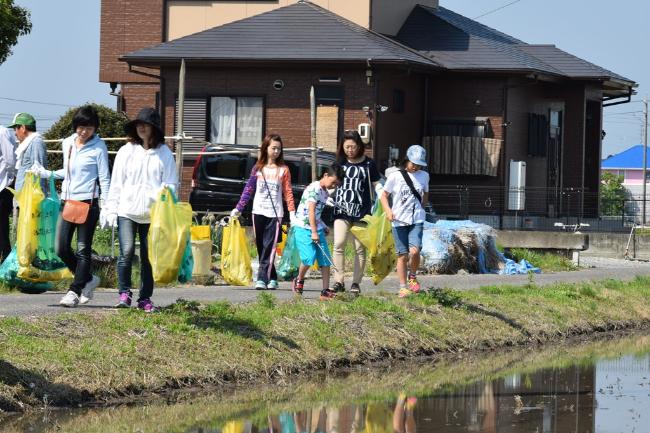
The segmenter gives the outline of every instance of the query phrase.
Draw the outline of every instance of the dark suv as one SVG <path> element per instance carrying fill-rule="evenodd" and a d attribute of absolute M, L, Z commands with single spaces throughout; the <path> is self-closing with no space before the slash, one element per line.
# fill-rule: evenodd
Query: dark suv
<path fill-rule="evenodd" d="M 198 157 L 195 163 L 192 176 L 192 189 L 189 200 L 194 212 L 208 212 L 229 213 L 235 207 L 239 200 L 244 187 L 257 160 L 258 148 L 243 146 L 234 147 L 218 145 L 211 145 L 202 150 L 207 153 Z M 303 191 L 311 182 L 311 155 L 309 151 L 293 151 L 285 149 L 284 154 L 284 160 L 290 170 L 295 203 L 297 207 Z M 328 167 L 334 163 L 335 157 L 333 153 L 319 151 L 318 156 L 318 164 L 317 171 L 319 175 L 324 167 Z M 250 224 L 250 219 L 252 204 L 252 197 L 242 214 L 243 224 Z M 331 208 L 326 207 L 323 213 L 323 219 L 328 225 L 332 222 Z M 284 220 L 288 222 L 288 213 L 285 202 L 285 215 Z M 209 152 L 230 152 L 242 152 L 232 153 L 210 154 Z"/>

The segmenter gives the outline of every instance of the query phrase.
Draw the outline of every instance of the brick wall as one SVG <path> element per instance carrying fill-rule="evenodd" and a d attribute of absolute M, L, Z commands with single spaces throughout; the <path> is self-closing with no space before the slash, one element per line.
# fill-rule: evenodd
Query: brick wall
<path fill-rule="evenodd" d="M 400 149 L 400 158 L 403 158 L 409 145 L 422 142 L 424 120 L 423 116 L 424 98 L 424 79 L 422 75 L 406 71 L 382 71 L 378 76 L 379 93 L 377 103 L 389 107 L 388 111 L 381 113 L 377 113 L 377 126 L 376 130 L 377 140 L 380 145 L 375 158 L 381 171 L 385 170 L 388 166 L 388 145 L 394 145 Z M 404 97 L 404 113 L 397 113 L 393 99 L 395 90 L 402 90 Z"/>
<path fill-rule="evenodd" d="M 104 82 L 156 82 L 157 80 L 130 73 L 127 64 L 118 60 L 120 56 L 133 51 L 163 42 L 163 21 L 164 11 L 163 6 L 164 0 L 102 0 L 101 5 L 100 40 L 100 68 L 99 81 Z"/>
<path fill-rule="evenodd" d="M 199 96 L 261 96 L 265 98 L 265 133 L 277 133 L 281 135 L 286 147 L 305 147 L 310 145 L 310 125 L 309 92 L 311 85 L 318 85 L 318 78 L 322 76 L 340 76 L 345 89 L 343 121 L 343 129 L 356 129 L 357 125 L 367 119 L 361 108 L 372 104 L 374 89 L 366 85 L 364 69 L 338 71 L 324 70 L 274 69 L 265 68 L 253 69 L 222 69 L 194 68 L 188 67 L 186 74 L 186 95 L 194 97 Z M 165 83 L 163 107 L 167 134 L 173 134 L 175 100 L 178 93 L 178 68 L 164 68 L 163 73 Z M 280 91 L 273 90 L 272 84 L 277 79 L 282 79 L 285 83 L 284 89 Z"/>
<path fill-rule="evenodd" d="M 125 103 L 124 104 L 124 109 L 129 118 L 133 118 L 137 115 L 141 108 L 148 107 L 156 107 L 156 93 L 159 88 L 159 84 L 139 83 L 129 83 L 127 84 L 123 84 L 122 91 Z"/>
<path fill-rule="evenodd" d="M 229 68 L 193 68 L 189 66 L 186 72 L 186 93 L 187 97 L 234 96 L 261 96 L 265 98 L 265 121 L 263 133 L 276 133 L 282 136 L 285 147 L 310 147 L 310 121 L 309 92 L 311 85 L 319 85 L 318 78 L 324 76 L 340 76 L 344 88 L 343 129 L 356 129 L 359 123 L 367 122 L 367 118 L 361 107 L 374 105 L 374 87 L 366 85 L 365 68 L 346 69 L 250 68 L 245 69 Z M 178 68 L 163 68 L 162 73 L 165 85 L 162 103 L 166 135 L 172 135 L 175 115 L 175 103 L 178 92 Z M 184 179 L 181 197 L 187 198 L 194 157 L 184 161 Z M 274 90 L 272 85 L 276 79 L 284 80 L 285 86 L 281 91 Z"/>
<path fill-rule="evenodd" d="M 436 118 L 466 118 L 486 117 L 490 125 L 491 134 L 489 138 L 504 139 L 502 126 L 503 120 L 503 87 L 506 81 L 501 78 L 435 76 L 430 79 L 430 123 Z M 498 188 L 501 183 L 500 177 L 439 175 L 430 177 L 432 185 L 454 185 L 458 184 L 488 186 Z"/>

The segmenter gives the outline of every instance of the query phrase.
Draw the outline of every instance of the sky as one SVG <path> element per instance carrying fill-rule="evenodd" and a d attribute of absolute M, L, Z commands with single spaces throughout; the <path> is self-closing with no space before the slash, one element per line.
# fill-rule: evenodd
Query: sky
<path fill-rule="evenodd" d="M 606 134 L 603 144 L 603 157 L 642 143 L 642 98 L 650 95 L 650 51 L 647 46 L 650 39 L 650 0 L 620 0 L 616 3 L 606 0 L 439 0 L 442 6 L 529 43 L 553 44 L 566 51 L 636 81 L 639 85 L 632 103 L 605 108 L 604 127 Z M 115 98 L 109 95 L 110 89 L 107 83 L 99 83 L 99 46 L 100 0 L 15 0 L 15 4 L 31 9 L 33 28 L 30 34 L 20 38 L 12 56 L 0 66 L 0 124 L 9 124 L 15 111 L 31 112 L 37 119 L 39 130 L 44 131 L 70 107 L 93 102 L 115 107 Z M 42 103 L 12 101 L 8 99 L 17 99 Z M 478 17 L 499 7 L 504 7 L 492 13 Z"/>

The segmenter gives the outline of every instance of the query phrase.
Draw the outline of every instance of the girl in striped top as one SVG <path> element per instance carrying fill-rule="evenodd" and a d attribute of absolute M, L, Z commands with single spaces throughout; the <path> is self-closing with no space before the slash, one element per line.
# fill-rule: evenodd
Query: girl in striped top
<path fill-rule="evenodd" d="M 295 216 L 295 206 L 291 183 L 291 174 L 283 159 L 282 140 L 280 136 L 275 134 L 270 134 L 265 137 L 262 143 L 258 160 L 244 189 L 236 208 L 232 210 L 231 217 L 238 217 L 253 196 L 252 218 L 259 261 L 258 275 L 255 289 L 260 290 L 268 289 L 273 290 L 278 289 L 277 275 L 274 263 L 276 247 L 279 238 L 282 219 L 284 215 L 282 200 L 286 201 L 292 220 Z"/>

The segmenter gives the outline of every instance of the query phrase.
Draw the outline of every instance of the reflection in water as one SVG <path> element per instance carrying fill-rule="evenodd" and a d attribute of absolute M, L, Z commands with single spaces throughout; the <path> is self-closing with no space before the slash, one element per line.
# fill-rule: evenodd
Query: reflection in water
<path fill-rule="evenodd" d="M 650 424 L 644 424 L 642 416 L 650 413 L 650 339 L 634 335 L 629 341 L 601 342 L 568 350 L 564 347 L 557 348 L 536 354 L 531 351 L 512 352 L 509 359 L 504 353 L 493 357 L 447 364 L 417 365 L 413 369 L 400 364 L 393 368 L 321 382 L 317 381 L 283 389 L 277 388 L 266 394 L 259 393 L 236 400 L 200 398 L 168 406 L 158 404 L 144 407 L 119 407 L 107 409 L 48 413 L 45 420 L 42 416 L 5 423 L 5 432 L 52 432 L 56 431 L 103 432 L 114 431 L 137 432 L 224 433 L 442 433 L 470 432 L 603 433 L 650 431 Z M 417 397 L 410 392 L 417 388 Z M 492 371 L 484 365 L 492 365 Z"/>

